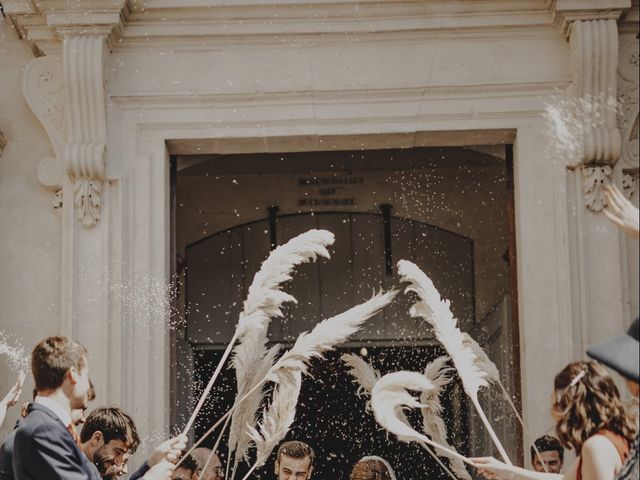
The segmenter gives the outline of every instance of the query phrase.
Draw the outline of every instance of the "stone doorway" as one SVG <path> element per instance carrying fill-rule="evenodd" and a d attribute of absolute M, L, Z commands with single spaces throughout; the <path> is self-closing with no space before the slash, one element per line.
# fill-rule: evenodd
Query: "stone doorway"
<path fill-rule="evenodd" d="M 273 243 L 280 243 L 309 228 L 327 228 L 337 234 L 333 259 L 301 268 L 291 284 L 291 291 L 301 303 L 287 311 L 287 321 L 274 321 L 270 333 L 272 341 L 286 344 L 325 315 L 335 314 L 364 299 L 374 287 L 396 285 L 390 265 L 401 258 L 413 259 L 432 275 L 442 292 L 450 298 L 463 327 L 481 341 L 502 369 L 508 387 L 515 391 L 517 368 L 510 311 L 509 227 L 508 223 L 509 171 L 504 146 L 479 148 L 438 148 L 273 154 L 187 156 L 174 158 L 177 261 L 184 287 L 178 303 L 184 314 L 184 328 L 175 338 L 176 366 L 174 389 L 182 393 L 175 413 L 176 425 L 184 421 L 200 382 L 231 335 L 248 284 Z M 363 348 L 372 353 L 372 362 L 390 362 L 393 352 L 404 352 L 394 367 L 422 369 L 420 359 L 432 358 L 438 350 L 428 330 L 407 317 L 408 302 L 401 303 L 394 311 L 386 312 L 346 348 L 359 352 Z M 459 448 L 468 453 L 487 451 L 488 441 L 472 414 L 466 415 L 465 398 L 460 393 L 456 406 L 456 434 L 468 441 Z M 315 365 L 319 376 L 302 391 L 323 404 L 317 393 L 341 370 L 334 355 L 326 363 Z M 234 381 L 228 381 L 217 393 L 196 434 L 232 400 Z M 343 470 L 360 453 L 356 450 L 338 460 L 339 443 L 328 441 L 316 448 L 327 454 L 326 469 L 333 457 Z M 517 449 L 517 430 L 510 419 L 495 414 L 505 437 L 503 442 Z M 308 400 L 300 405 L 300 424 L 291 434 L 302 435 L 301 425 L 323 423 L 318 417 L 312 423 L 309 416 L 313 409 Z M 350 401 L 355 409 L 364 410 L 353 395 Z M 341 278 L 345 281 L 323 282 L 323 278 Z M 420 461 L 408 454 L 414 469 Z M 333 432 L 340 424 L 326 425 Z M 327 406 L 328 418 L 335 418 Z M 343 374 L 340 381 L 351 382 Z M 403 449 L 393 440 L 393 448 Z"/>

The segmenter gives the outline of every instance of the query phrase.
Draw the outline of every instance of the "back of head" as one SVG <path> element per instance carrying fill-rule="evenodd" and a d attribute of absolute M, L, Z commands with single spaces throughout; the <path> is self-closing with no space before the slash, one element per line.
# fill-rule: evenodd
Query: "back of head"
<path fill-rule="evenodd" d="M 126 443 L 131 453 L 135 452 L 140 443 L 135 424 L 131 417 L 120 409 L 113 407 L 109 408 L 105 407 L 101 407 L 92 411 L 86 419 L 80 435 L 80 439 L 82 443 L 87 443 L 96 432 L 101 432 L 103 436 L 105 445 L 112 440 L 120 440 Z"/>
<path fill-rule="evenodd" d="M 190 455 L 188 455 L 182 459 L 179 468 L 190 471 L 192 476 L 198 469 L 198 466 L 196 460 Z"/>
<path fill-rule="evenodd" d="M 203 473 L 202 480 L 207 480 L 211 478 L 218 478 L 220 474 L 220 470 L 222 466 L 220 459 L 217 454 L 213 453 L 211 449 L 203 447 L 200 447 L 193 450 L 190 455 L 196 463 L 198 473 Z M 206 471 L 204 469 L 206 465 Z"/>
<path fill-rule="evenodd" d="M 203 469 L 211 453 L 211 449 L 203 447 L 198 447 L 191 452 L 190 456 L 194 459 L 197 464 L 198 468 Z"/>
<path fill-rule="evenodd" d="M 80 371 L 85 367 L 86 357 L 87 353 L 86 349 L 76 342 L 66 337 L 58 336 L 53 336 L 45 339 L 37 344 L 32 353 L 31 365 L 37 391 L 55 390 L 62 386 L 65 376 L 70 369 L 74 368 Z"/>
<path fill-rule="evenodd" d="M 382 459 L 372 458 L 366 458 L 359 461 L 354 467 L 350 476 L 350 480 L 393 480 L 392 474 L 389 469 L 389 467 Z"/>
<path fill-rule="evenodd" d="M 578 455 L 584 443 L 588 438 L 602 430 L 608 430 L 630 441 L 634 439 L 636 431 L 635 420 L 630 417 L 622 401 L 618 390 L 613 380 L 602 365 L 595 361 L 579 361 L 568 364 L 555 378 L 552 411 L 559 420 L 556 426 L 556 434 L 561 443 L 567 448 L 574 449 Z"/>
<path fill-rule="evenodd" d="M 278 450 L 277 459 L 280 460 L 283 455 L 292 458 L 297 459 L 310 458 L 310 465 L 313 466 L 314 461 L 315 457 L 315 453 L 313 449 L 307 444 L 303 442 L 297 441 L 289 441 L 280 445 Z"/>
<path fill-rule="evenodd" d="M 546 452 L 553 451 L 557 451 L 561 462 L 564 460 L 564 448 L 557 437 L 550 435 L 544 435 L 536 440 L 532 446 L 530 450 L 531 456 L 531 461 L 533 462 L 536 454 L 536 450 L 541 453 Z"/>

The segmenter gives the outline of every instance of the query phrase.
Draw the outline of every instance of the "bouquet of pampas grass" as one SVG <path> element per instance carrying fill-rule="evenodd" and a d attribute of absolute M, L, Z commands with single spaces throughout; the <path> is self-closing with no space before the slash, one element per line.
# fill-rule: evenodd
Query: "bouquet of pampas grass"
<path fill-rule="evenodd" d="M 289 395 L 280 394 L 275 398 L 262 418 L 260 426 L 252 431 L 250 425 L 248 431 L 253 441 L 258 440 L 261 449 L 258 453 L 258 459 L 268 458 L 267 448 L 278 444 L 288 431 L 287 421 L 295 416 L 295 408 L 298 396 L 291 387 L 296 385 L 297 378 L 307 372 L 308 366 L 313 358 L 322 358 L 325 352 L 344 342 L 362 327 L 367 320 L 378 313 L 392 301 L 398 291 L 375 294 L 371 299 L 344 312 L 321 322 L 309 333 L 300 334 L 293 347 L 277 360 L 264 377 L 256 382 L 256 386 L 235 402 L 233 407 L 210 428 L 193 446 L 187 454 L 196 447 L 216 428 L 224 421 L 245 401 L 256 391 L 261 389 L 267 380 L 276 384 L 276 392 L 281 391 L 279 385 L 284 384 Z M 248 475 L 261 465 L 255 463 Z M 282 424 L 283 428 L 275 428 L 276 424 Z M 280 420 L 274 422 L 270 417 L 275 417 Z"/>
<path fill-rule="evenodd" d="M 286 302 L 296 302 L 295 298 L 281 290 L 281 285 L 291 279 L 291 273 L 297 265 L 314 260 L 319 256 L 330 258 L 327 246 L 334 244 L 334 235 L 326 230 L 311 230 L 293 238 L 286 243 L 274 249 L 263 263 L 252 281 L 234 334 L 183 431 L 184 435 L 189 431 L 196 417 L 215 382 L 235 343 L 240 339 L 241 345 L 234 358 L 239 388 L 248 391 L 256 386 L 250 384 L 250 369 L 255 366 L 255 362 L 267 357 L 266 346 L 266 334 L 270 318 L 282 315 L 281 307 Z M 236 429 L 234 436 L 235 447 L 240 439 Z"/>
<path fill-rule="evenodd" d="M 447 366 L 448 357 L 440 357 L 429 364 L 425 370 L 425 378 L 431 382 L 432 388 L 424 390 L 420 399 L 420 406 L 423 418 L 423 430 L 434 441 L 450 449 L 454 450 L 447 442 L 446 427 L 441 417 L 442 413 L 442 407 L 440 397 L 443 388 L 450 383 L 451 379 L 447 374 L 453 369 Z M 357 396 L 370 395 L 373 389 L 381 377 L 380 372 L 372 367 L 369 363 L 357 355 L 351 354 L 345 354 L 340 357 L 349 368 L 349 372 L 358 386 Z M 471 480 L 469 475 L 465 468 L 463 463 L 453 456 L 446 453 L 440 454 L 450 460 L 453 471 L 460 478 Z M 398 419 L 407 425 L 410 425 L 404 413 L 401 409 L 395 412 Z M 430 454 L 435 455 L 426 444 L 420 443 Z M 446 471 L 450 470 L 436 458 L 436 460 Z M 367 404 L 367 410 L 371 409 L 371 400 Z M 401 390 L 400 393 L 406 393 Z"/>
<path fill-rule="evenodd" d="M 450 448 L 436 442 L 412 428 L 406 418 L 404 410 L 408 408 L 425 408 L 423 404 L 414 398 L 408 391 L 415 391 L 427 394 L 436 390 L 436 386 L 421 373 L 402 371 L 388 374 L 382 377 L 375 385 L 371 393 L 371 404 L 376 420 L 383 428 L 397 436 L 400 441 L 408 443 L 416 442 L 424 446 L 429 445 L 449 457 L 473 465 L 471 461 Z M 455 478 L 447 468 L 439 462 L 451 476 Z"/>
<path fill-rule="evenodd" d="M 397 291 L 376 294 L 369 300 L 342 313 L 318 323 L 311 332 L 300 334 L 292 348 L 284 354 L 269 370 L 264 379 L 276 384 L 272 402 L 264 412 L 258 429 L 250 428 L 248 433 L 256 446 L 257 454 L 256 461 L 244 479 L 248 479 L 252 473 L 266 462 L 272 451 L 286 435 L 295 418 L 295 411 L 300 391 L 302 375 L 307 373 L 309 364 L 313 358 L 323 358 L 325 353 L 346 341 L 363 326 L 367 320 L 378 313 L 392 301 Z"/>
<path fill-rule="evenodd" d="M 478 401 L 478 394 L 479 388 L 488 386 L 489 374 L 477 366 L 478 359 L 476 354 L 466 341 L 465 337 L 457 326 L 457 321 L 450 309 L 449 301 L 442 299 L 430 278 L 414 264 L 402 259 L 398 264 L 398 271 L 403 282 L 409 282 L 406 292 L 413 292 L 417 294 L 420 300 L 411 307 L 410 314 L 414 317 L 419 317 L 425 320 L 433 327 L 437 340 L 445 347 L 457 370 L 465 391 L 470 398 L 504 461 L 511 466 L 511 463 L 507 454 Z"/>

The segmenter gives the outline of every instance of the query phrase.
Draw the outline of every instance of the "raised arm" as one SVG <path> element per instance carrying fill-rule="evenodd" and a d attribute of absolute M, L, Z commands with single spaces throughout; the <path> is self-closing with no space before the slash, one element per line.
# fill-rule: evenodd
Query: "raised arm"
<path fill-rule="evenodd" d="M 499 461 L 492 457 L 483 457 L 481 458 L 475 458 L 471 459 L 476 465 L 479 474 L 489 480 L 559 480 L 564 478 L 563 475 L 550 473 L 532 471 L 516 466 L 511 466 Z"/>

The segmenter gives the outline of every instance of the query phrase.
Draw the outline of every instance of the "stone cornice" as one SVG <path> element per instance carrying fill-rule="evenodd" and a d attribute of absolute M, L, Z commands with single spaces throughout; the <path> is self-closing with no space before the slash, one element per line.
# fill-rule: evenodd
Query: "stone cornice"
<path fill-rule="evenodd" d="M 4 13 L 9 16 L 22 39 L 28 42 L 36 56 L 52 54 L 60 55 L 62 48 L 62 41 L 61 32 L 76 29 L 78 33 L 85 33 L 108 34 L 107 41 L 111 43 L 117 38 L 128 14 L 128 10 L 126 0 L 84 0 L 70 6 L 69 1 L 63 0 L 3 0 Z"/>
<path fill-rule="evenodd" d="M 58 53 L 59 30 L 73 28 L 98 31 L 111 28 L 107 45 L 114 46 L 116 39 L 123 48 L 136 47 L 151 40 L 178 46 L 195 42 L 220 39 L 246 41 L 254 38 L 259 43 L 269 38 L 285 41 L 294 37 L 307 38 L 314 35 L 326 39 L 347 34 L 413 34 L 417 33 L 456 34 L 479 32 L 495 33 L 507 30 L 548 29 L 556 25 L 568 38 L 572 23 L 579 20 L 617 19 L 632 7 L 632 0 L 465 0 L 453 2 L 346 0 L 313 0 L 296 2 L 241 0 L 214 5 L 195 0 L 86 0 L 72 5 L 66 0 L 4 0 L 3 5 L 6 13 L 12 18 L 22 38 L 32 43 L 36 54 Z"/>
<path fill-rule="evenodd" d="M 313 38 L 328 41 L 348 35 L 386 34 L 390 35 L 435 34 L 494 34 L 517 30 L 548 30 L 556 25 L 568 38 L 572 23 L 578 20 L 617 19 L 631 7 L 631 0 L 467 0 L 452 2 L 345 0 L 317 0 L 296 2 L 241 0 L 213 5 L 194 0 L 85 0 L 73 7 L 65 0 L 4 0 L 3 5 L 23 39 L 28 41 L 37 55 L 60 52 L 60 29 L 75 28 L 98 31 L 111 30 L 107 42 L 110 48 L 142 48 L 151 41 L 158 41 L 159 45 L 172 44 L 177 48 L 204 41 L 219 41 L 258 42 L 289 41 L 295 38 L 302 40 Z"/>

